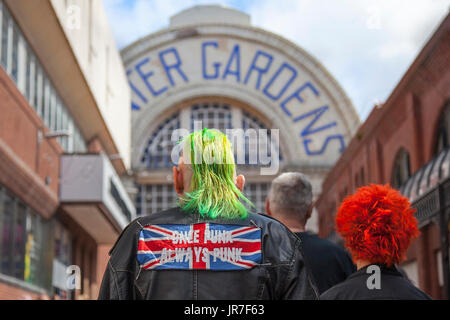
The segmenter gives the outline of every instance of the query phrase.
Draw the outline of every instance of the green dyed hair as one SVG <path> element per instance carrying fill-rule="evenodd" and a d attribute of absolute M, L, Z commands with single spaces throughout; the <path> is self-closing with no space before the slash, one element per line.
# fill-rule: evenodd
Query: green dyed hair
<path fill-rule="evenodd" d="M 193 132 L 181 141 L 183 145 L 183 159 L 186 164 L 191 166 L 192 170 L 191 187 L 191 192 L 185 193 L 184 197 L 179 197 L 178 204 L 184 211 L 195 212 L 199 212 L 202 217 L 233 219 L 246 217 L 248 212 L 241 199 L 254 208 L 253 203 L 245 197 L 242 193 L 236 186 L 234 180 L 236 169 L 231 146 L 227 136 L 218 130 L 205 128 L 205 129 Z"/>

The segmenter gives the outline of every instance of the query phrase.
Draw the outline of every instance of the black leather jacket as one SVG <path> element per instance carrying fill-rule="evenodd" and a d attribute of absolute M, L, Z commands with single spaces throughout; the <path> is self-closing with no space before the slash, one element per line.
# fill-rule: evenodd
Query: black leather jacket
<path fill-rule="evenodd" d="M 224 220 L 220 219 L 210 220 L 205 219 L 196 214 L 189 214 L 182 211 L 178 207 L 155 214 L 138 218 L 129 224 L 122 233 L 110 253 L 110 258 L 103 279 L 100 290 L 99 299 L 191 299 L 195 300 L 218 299 L 226 300 L 287 299 L 318 299 L 317 289 L 305 265 L 301 249 L 301 240 L 297 237 L 285 226 L 273 218 L 263 215 L 251 213 L 243 220 Z M 245 226 L 259 228 L 261 245 L 260 255 L 261 259 L 257 264 L 248 269 L 236 270 L 201 270 L 197 269 L 173 270 L 145 269 L 138 260 L 137 252 L 144 227 L 158 225 L 194 225 L 200 223 L 209 223 L 241 228 Z"/>

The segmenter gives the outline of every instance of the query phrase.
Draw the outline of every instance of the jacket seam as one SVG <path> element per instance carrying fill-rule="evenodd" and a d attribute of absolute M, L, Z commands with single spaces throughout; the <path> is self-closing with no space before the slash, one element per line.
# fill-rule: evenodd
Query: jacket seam
<path fill-rule="evenodd" d="M 118 286 L 116 271 L 110 261 L 108 261 L 108 264 L 112 272 L 112 278 L 114 283 L 114 287 L 117 292 L 117 294 L 119 301 L 121 298 L 121 294 L 119 288 L 119 284 Z"/>

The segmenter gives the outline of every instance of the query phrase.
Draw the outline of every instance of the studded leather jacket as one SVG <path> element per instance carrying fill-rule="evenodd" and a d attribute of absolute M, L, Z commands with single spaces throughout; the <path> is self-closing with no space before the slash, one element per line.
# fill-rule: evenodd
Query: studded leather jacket
<path fill-rule="evenodd" d="M 100 289 L 99 299 L 113 299 L 146 300 L 150 299 L 197 300 L 217 299 L 224 300 L 293 299 L 318 299 L 317 290 L 304 261 L 301 249 L 301 240 L 278 221 L 265 215 L 250 213 L 246 219 L 232 220 L 217 219 L 211 220 L 206 219 L 197 214 L 186 213 L 177 207 L 149 216 L 137 218 L 125 228 L 109 253 L 110 257 Z"/>

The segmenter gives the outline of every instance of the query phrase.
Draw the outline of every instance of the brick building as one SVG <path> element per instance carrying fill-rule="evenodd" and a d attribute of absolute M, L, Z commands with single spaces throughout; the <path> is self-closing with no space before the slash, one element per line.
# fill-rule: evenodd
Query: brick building
<path fill-rule="evenodd" d="M 408 197 L 416 208 L 421 231 L 421 235 L 414 243 L 408 252 L 407 259 L 402 265 L 411 280 L 417 285 L 435 298 L 448 298 L 448 237 L 449 227 L 448 223 L 450 195 L 450 153 L 449 149 L 450 135 L 450 16 L 447 16 L 436 30 L 390 95 L 385 103 L 375 106 L 368 118 L 359 128 L 343 154 L 322 184 L 322 192 L 316 203 L 316 207 L 319 213 L 319 235 L 340 242 L 339 238 L 334 231 L 336 211 L 341 201 L 360 186 L 372 183 L 388 183 L 399 189 Z"/>
<path fill-rule="evenodd" d="M 130 125 L 130 95 L 124 70 L 100 1 L 0 0 L 0 299 L 35 299 L 42 295 L 79 299 L 96 298 L 108 257 L 107 253 L 122 229 L 135 216 L 135 210 L 119 178 L 129 167 Z"/>

